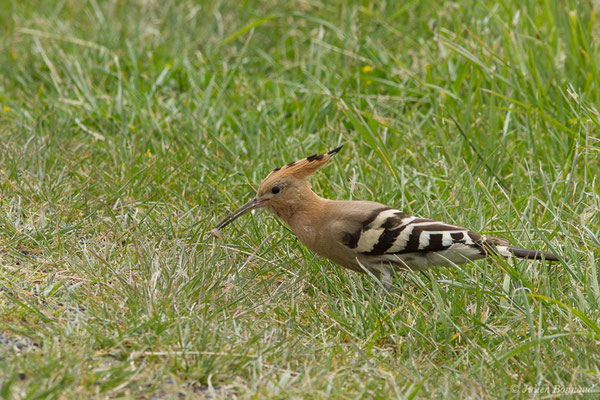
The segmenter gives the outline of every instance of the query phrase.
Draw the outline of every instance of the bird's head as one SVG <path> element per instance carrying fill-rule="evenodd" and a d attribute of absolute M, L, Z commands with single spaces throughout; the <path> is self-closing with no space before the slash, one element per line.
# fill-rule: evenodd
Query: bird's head
<path fill-rule="evenodd" d="M 287 212 L 293 211 L 297 205 L 303 201 L 304 197 L 312 193 L 306 178 L 311 175 L 319 168 L 327 163 L 343 147 L 342 146 L 320 155 L 313 155 L 272 170 L 260 185 L 256 196 L 248 202 L 227 216 L 213 229 L 212 234 L 217 236 L 219 231 L 239 217 L 254 209 L 265 207 L 281 217 Z"/>

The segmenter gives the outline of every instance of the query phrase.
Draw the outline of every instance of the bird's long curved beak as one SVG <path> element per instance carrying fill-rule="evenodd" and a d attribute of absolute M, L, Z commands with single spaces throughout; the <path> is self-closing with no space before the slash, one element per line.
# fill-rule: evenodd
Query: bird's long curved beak
<path fill-rule="evenodd" d="M 264 200 L 260 200 L 256 197 L 251 200 L 237 209 L 227 216 L 221 221 L 216 225 L 215 230 L 220 230 L 231 223 L 239 217 L 252 210 L 264 206 L 265 203 Z"/>

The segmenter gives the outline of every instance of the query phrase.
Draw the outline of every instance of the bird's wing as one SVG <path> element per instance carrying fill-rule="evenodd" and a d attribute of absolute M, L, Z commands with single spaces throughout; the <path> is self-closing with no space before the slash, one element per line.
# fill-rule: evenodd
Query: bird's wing
<path fill-rule="evenodd" d="M 392 208 L 386 207 L 374 208 L 370 213 L 363 216 L 353 228 L 345 232 L 341 240 L 343 245 L 355 253 L 357 257 L 373 256 L 398 255 L 413 253 L 425 254 L 447 250 L 453 247 L 480 251 L 482 255 L 487 253 L 482 237 L 468 229 L 443 223 L 438 221 L 414 217 Z"/>

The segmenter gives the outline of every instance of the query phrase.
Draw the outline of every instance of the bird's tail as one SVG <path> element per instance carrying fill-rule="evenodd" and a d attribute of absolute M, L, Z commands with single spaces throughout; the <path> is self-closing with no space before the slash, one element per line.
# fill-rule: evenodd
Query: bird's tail
<path fill-rule="evenodd" d="M 513 257 L 524 259 L 542 260 L 544 259 L 547 261 L 559 261 L 559 258 L 555 254 L 547 252 L 518 248 L 507 246 L 501 245 L 503 246 L 496 246 L 497 253 L 504 257 L 508 258 Z"/>

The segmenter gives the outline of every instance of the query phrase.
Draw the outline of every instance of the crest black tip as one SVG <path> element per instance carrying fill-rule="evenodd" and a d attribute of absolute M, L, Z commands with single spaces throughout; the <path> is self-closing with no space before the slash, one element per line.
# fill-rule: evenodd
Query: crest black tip
<path fill-rule="evenodd" d="M 315 154 L 306 158 L 306 160 L 310 162 L 315 161 L 321 160 L 323 157 L 323 155 L 319 155 Z"/>
<path fill-rule="evenodd" d="M 328 155 L 332 156 L 336 154 L 342 149 L 343 145 L 340 146 L 332 150 L 327 153 Z"/>

